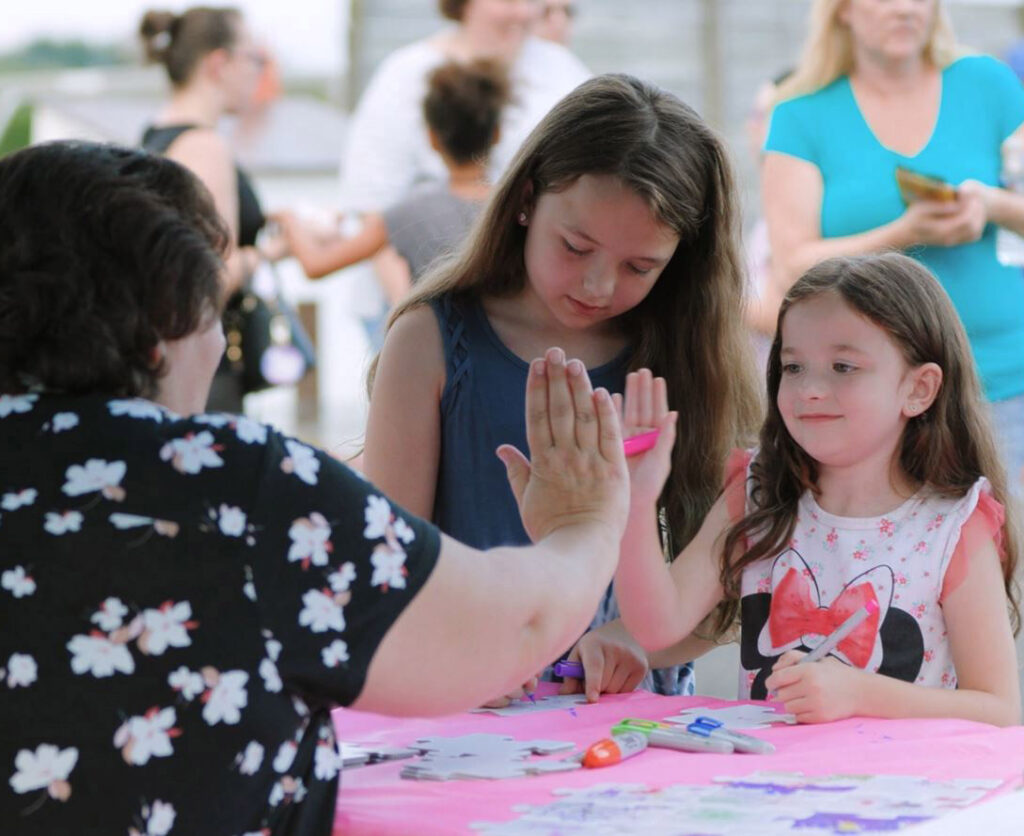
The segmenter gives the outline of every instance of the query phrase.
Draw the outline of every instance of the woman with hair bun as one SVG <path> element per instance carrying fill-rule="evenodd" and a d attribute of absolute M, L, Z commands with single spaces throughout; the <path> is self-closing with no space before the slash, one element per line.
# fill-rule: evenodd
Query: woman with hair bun
<path fill-rule="evenodd" d="M 254 41 L 239 10 L 232 8 L 193 7 L 179 14 L 163 11 L 146 12 L 138 29 L 148 60 L 164 65 L 172 88 L 171 98 L 142 138 L 143 148 L 172 158 L 194 172 L 209 190 L 229 232 L 232 245 L 226 258 L 223 299 L 229 307 L 240 299 L 239 293 L 265 256 L 257 246 L 257 236 L 266 221 L 251 181 L 236 163 L 228 143 L 215 129 L 221 117 L 240 113 L 252 99 L 267 57 Z M 217 372 L 207 407 L 212 411 L 241 412 L 243 391 L 241 377 L 225 358 Z"/>

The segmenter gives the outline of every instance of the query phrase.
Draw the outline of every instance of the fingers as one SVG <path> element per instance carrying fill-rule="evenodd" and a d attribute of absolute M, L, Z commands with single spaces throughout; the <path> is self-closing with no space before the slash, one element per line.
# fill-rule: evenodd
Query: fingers
<path fill-rule="evenodd" d="M 547 364 L 544 359 L 536 359 L 531 362 L 527 379 L 526 394 L 526 432 L 528 445 L 532 456 L 553 446 L 553 440 L 549 418 Z"/>
<path fill-rule="evenodd" d="M 577 445 L 583 450 L 594 450 L 598 444 L 598 424 L 593 399 L 593 392 L 589 377 L 581 360 L 572 359 L 566 365 L 575 418 L 575 436 Z"/>
<path fill-rule="evenodd" d="M 612 398 L 605 389 L 600 388 L 594 392 L 593 398 L 598 421 L 599 445 L 601 457 L 610 462 L 620 461 L 623 468 L 625 468 L 625 455 L 623 447 L 623 434 L 619 419 L 615 411 Z"/>
<path fill-rule="evenodd" d="M 523 494 L 530 477 L 530 462 L 517 448 L 511 445 L 501 445 L 495 453 L 505 466 L 507 477 L 518 507 L 521 507 Z"/>
<path fill-rule="evenodd" d="M 605 665 L 604 655 L 600 648 L 592 648 L 588 645 L 583 645 L 580 649 L 580 661 L 583 665 L 585 674 L 585 694 L 588 702 L 597 702 L 600 694 L 603 681 Z"/>
<path fill-rule="evenodd" d="M 549 348 L 545 355 L 545 365 L 547 376 L 547 393 L 548 417 L 553 445 L 560 446 L 575 445 L 575 412 L 572 394 L 568 385 L 565 355 L 561 348 Z"/>

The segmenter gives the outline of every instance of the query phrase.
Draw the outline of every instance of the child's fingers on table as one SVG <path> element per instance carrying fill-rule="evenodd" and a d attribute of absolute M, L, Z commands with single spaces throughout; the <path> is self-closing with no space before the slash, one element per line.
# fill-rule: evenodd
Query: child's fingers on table
<path fill-rule="evenodd" d="M 567 364 L 568 380 L 573 402 L 575 417 L 575 433 L 577 445 L 582 449 L 595 450 L 598 444 L 598 424 L 596 411 L 593 399 L 593 391 L 589 377 L 583 364 L 578 360 L 573 359 Z"/>
<path fill-rule="evenodd" d="M 580 650 L 579 660 L 583 666 L 585 679 L 584 684 L 584 689 L 588 702 L 597 702 L 599 696 L 604 675 L 605 665 L 604 650 L 600 647 L 583 646 Z"/>
<path fill-rule="evenodd" d="M 549 418 L 547 364 L 544 359 L 536 359 L 531 362 L 526 387 L 526 434 L 531 456 L 535 456 L 553 446 L 553 440 Z"/>
<path fill-rule="evenodd" d="M 548 388 L 548 415 L 553 443 L 559 446 L 575 445 L 575 412 L 567 378 L 566 357 L 562 348 L 554 347 L 547 350 L 545 357 L 546 373 Z"/>

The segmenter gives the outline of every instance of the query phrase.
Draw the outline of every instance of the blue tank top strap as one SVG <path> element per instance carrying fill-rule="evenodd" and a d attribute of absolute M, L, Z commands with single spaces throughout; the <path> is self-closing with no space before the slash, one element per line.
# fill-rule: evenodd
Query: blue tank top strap
<path fill-rule="evenodd" d="M 457 391 L 470 366 L 470 355 L 463 306 L 449 295 L 431 300 L 430 304 L 438 321 L 442 339 L 445 362 L 446 380 L 441 399 L 442 410 L 446 409 L 452 398 L 456 397 Z"/>

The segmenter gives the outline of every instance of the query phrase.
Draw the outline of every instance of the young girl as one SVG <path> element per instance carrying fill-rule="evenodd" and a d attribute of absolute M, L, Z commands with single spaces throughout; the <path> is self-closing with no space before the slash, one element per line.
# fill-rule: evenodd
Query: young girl
<path fill-rule="evenodd" d="M 453 61 L 441 65 L 430 74 L 422 107 L 431 146 L 441 156 L 448 172 L 448 182 L 423 187 L 384 212 L 365 214 L 361 230 L 351 237 L 322 241 L 289 212 L 274 217 L 281 225 L 292 252 L 309 278 L 319 278 L 374 255 L 390 244 L 406 264 L 405 279 L 399 286 L 388 289 L 389 301 L 396 302 L 437 258 L 460 244 L 491 189 L 486 179 L 490 150 L 499 139 L 501 116 L 509 97 L 509 84 L 506 71 L 495 63 L 481 60 L 468 64 Z"/>
<path fill-rule="evenodd" d="M 366 475 L 408 508 L 434 520 L 445 533 L 477 546 L 528 543 L 496 447 L 507 442 L 525 450 L 522 391 L 528 368 L 525 358 L 552 344 L 583 361 L 571 367 L 577 375 L 587 370 L 594 385 L 621 393 L 628 369 L 647 366 L 666 379 L 670 397 L 679 404 L 687 441 L 672 452 L 671 476 L 659 498 L 669 542 L 687 543 L 714 501 L 729 449 L 756 423 L 758 407 L 741 312 L 744 283 L 734 234 L 736 197 L 723 145 L 695 113 L 674 96 L 625 76 L 602 76 L 586 82 L 558 104 L 526 140 L 457 258 L 424 279 L 391 316 L 389 330 L 373 376 L 365 453 Z M 613 617 L 614 605 L 608 595 L 594 623 Z M 687 688 L 688 680 L 659 683 L 666 692 Z"/>
<path fill-rule="evenodd" d="M 1005 519 L 1006 479 L 995 450 L 965 332 L 946 294 L 925 267 L 905 256 L 891 255 L 830 259 L 810 270 L 790 289 L 782 305 L 768 366 L 769 411 L 757 451 L 736 462 L 724 491 L 696 537 L 669 568 L 660 558 L 653 510 L 675 423 L 647 375 L 630 381 L 626 426 L 660 425 L 668 437 L 634 466 L 631 503 L 647 513 L 634 513 L 625 536 L 615 584 L 625 625 L 648 650 L 665 646 L 690 633 L 701 618 L 723 601 L 718 627 L 725 628 L 739 609 L 741 629 L 741 698 L 775 695 L 802 722 L 817 722 L 852 716 L 944 716 L 1007 724 L 1020 722 L 1020 698 L 1011 623 L 1019 620 L 1013 576 L 1019 542 L 1012 519 Z M 851 614 L 864 607 L 873 613 L 821 663 L 799 664 L 803 650 L 813 649 Z"/>

